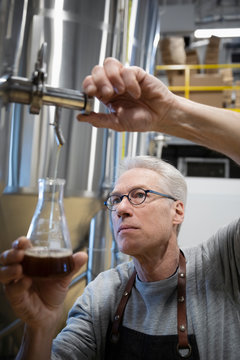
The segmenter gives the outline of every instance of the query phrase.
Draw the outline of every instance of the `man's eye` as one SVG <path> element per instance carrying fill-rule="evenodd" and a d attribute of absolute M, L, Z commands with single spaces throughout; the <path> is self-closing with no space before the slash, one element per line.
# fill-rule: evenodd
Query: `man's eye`
<path fill-rule="evenodd" d="M 111 198 L 111 202 L 113 205 L 118 204 L 122 201 L 121 200 L 120 197 L 116 196 L 112 197 Z"/>
<path fill-rule="evenodd" d="M 131 193 L 131 198 L 135 198 L 136 200 L 136 198 L 141 199 L 145 197 L 145 194 L 142 190 L 138 190 Z"/>

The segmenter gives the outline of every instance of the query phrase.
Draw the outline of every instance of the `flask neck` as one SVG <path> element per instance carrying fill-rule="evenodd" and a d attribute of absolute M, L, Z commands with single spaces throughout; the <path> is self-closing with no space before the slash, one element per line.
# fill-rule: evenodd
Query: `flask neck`
<path fill-rule="evenodd" d="M 41 201 L 62 202 L 63 200 L 64 189 L 65 181 L 64 179 L 51 179 L 47 178 L 45 179 L 39 179 L 39 201 Z"/>

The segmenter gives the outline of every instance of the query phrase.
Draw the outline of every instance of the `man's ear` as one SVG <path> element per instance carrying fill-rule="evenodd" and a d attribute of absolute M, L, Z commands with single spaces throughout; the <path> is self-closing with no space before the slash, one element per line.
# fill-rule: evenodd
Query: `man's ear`
<path fill-rule="evenodd" d="M 175 207 L 174 209 L 175 211 L 173 219 L 173 224 L 181 224 L 183 222 L 184 218 L 184 213 L 185 213 L 184 209 L 184 205 L 182 201 L 178 200 L 174 203 Z"/>

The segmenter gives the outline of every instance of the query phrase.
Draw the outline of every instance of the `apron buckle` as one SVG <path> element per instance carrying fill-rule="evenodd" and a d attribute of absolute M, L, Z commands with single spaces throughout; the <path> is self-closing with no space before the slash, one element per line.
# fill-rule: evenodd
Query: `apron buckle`
<path fill-rule="evenodd" d="M 180 344 L 177 344 L 177 352 L 180 357 L 184 359 L 186 359 L 190 357 L 192 353 L 192 348 L 190 344 L 188 343 L 187 347 L 186 348 L 182 348 L 178 345 Z"/>

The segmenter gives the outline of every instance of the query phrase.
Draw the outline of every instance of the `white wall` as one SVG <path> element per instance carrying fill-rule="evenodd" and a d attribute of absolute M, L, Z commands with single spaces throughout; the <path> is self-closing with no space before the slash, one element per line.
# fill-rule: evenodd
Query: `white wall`
<path fill-rule="evenodd" d="M 184 222 L 179 235 L 179 245 L 183 247 L 195 245 L 200 243 L 206 240 L 222 226 L 226 225 L 232 220 L 240 216 L 240 179 L 197 178 L 190 177 L 186 178 L 188 186 L 188 197 Z"/>

